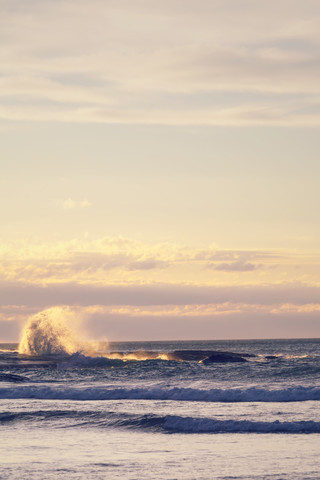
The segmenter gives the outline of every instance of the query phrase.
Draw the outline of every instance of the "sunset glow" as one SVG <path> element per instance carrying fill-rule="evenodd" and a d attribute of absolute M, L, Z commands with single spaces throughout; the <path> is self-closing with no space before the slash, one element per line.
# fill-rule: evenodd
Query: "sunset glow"
<path fill-rule="evenodd" d="M 319 72 L 319 2 L 275 1 L 165 1 L 105 2 L 33 1 L 26 3 L 1 1 L 2 37 L 0 92 L 1 233 L 0 238 L 0 340 L 18 341 L 29 316 L 49 307 L 69 307 L 86 318 L 86 330 L 93 339 L 121 340 L 320 337 L 320 294 L 319 151 L 320 143 Z"/>

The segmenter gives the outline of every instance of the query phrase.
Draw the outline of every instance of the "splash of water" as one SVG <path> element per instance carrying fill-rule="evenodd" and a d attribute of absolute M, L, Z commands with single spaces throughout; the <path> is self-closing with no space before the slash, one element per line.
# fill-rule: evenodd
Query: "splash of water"
<path fill-rule="evenodd" d="M 84 344 L 79 341 L 76 333 L 74 327 L 77 323 L 75 314 L 70 308 L 57 307 L 53 307 L 42 311 L 30 317 L 22 333 L 22 337 L 19 346 L 19 353 L 29 355 L 52 355 L 71 354 L 85 351 Z"/>
<path fill-rule="evenodd" d="M 42 311 L 30 317 L 24 328 L 18 350 L 20 354 L 36 356 L 49 355 L 71 355 L 77 353 L 92 357 L 103 357 L 109 359 L 119 359 L 124 361 L 133 360 L 140 361 L 154 359 L 169 360 L 167 353 L 141 351 L 128 353 L 123 353 L 117 352 L 113 353 L 109 352 L 109 341 L 87 341 L 81 340 L 79 316 L 68 307 L 53 307 Z"/>

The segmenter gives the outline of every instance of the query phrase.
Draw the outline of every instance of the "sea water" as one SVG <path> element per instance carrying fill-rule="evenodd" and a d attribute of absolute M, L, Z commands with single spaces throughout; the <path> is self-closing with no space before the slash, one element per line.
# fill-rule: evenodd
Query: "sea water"
<path fill-rule="evenodd" d="M 98 347 L 94 353 L 82 350 L 72 353 L 59 350 L 54 353 L 46 351 L 19 352 L 17 344 L 0 344 L 0 479 L 167 479 L 252 479 L 295 480 L 320 478 L 320 340 L 283 340 L 115 343 Z M 234 352 L 245 357 L 243 362 L 207 363 L 201 360 L 172 359 L 172 352 L 213 351 Z"/>

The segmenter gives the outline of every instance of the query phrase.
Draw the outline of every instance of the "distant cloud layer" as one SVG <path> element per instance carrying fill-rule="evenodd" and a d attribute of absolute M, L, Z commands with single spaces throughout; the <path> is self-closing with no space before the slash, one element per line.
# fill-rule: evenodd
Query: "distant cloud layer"
<path fill-rule="evenodd" d="M 30 1 L 27 8 L 20 2 L 4 1 L 1 6 L 2 26 L 2 75 L 0 81 L 0 96 L 5 99 L 0 111 L 1 117 L 8 120 L 18 120 L 109 123 L 138 123 L 180 125 L 320 125 L 319 80 L 320 7 L 316 0 L 289 0 L 263 2 L 236 0 L 225 1 L 215 0 L 157 2 L 153 0 L 143 1 L 102 2 L 98 0 L 73 2 Z"/>
<path fill-rule="evenodd" d="M 320 336 L 320 305 L 319 301 L 320 287 L 310 287 L 301 285 L 266 286 L 258 288 L 253 286 L 243 287 L 200 287 L 163 285 L 141 286 L 119 286 L 101 287 L 81 285 L 54 285 L 47 287 L 28 287 L 20 285 L 1 285 L 0 302 L 16 302 L 16 305 L 0 305 L 0 334 L 2 339 L 14 341 L 19 338 L 19 333 L 28 316 L 53 305 L 66 305 L 71 307 L 79 317 L 87 319 L 86 327 L 89 337 L 117 340 L 183 339 L 311 337 Z"/>
<path fill-rule="evenodd" d="M 84 238 L 64 242 L 38 243 L 27 239 L 9 244 L 2 244 L 0 251 L 0 273 L 3 281 L 42 286 L 58 283 L 64 284 L 73 283 L 92 285 L 171 283 L 175 284 L 212 285 L 237 285 L 245 283 L 272 284 L 275 280 L 275 269 L 282 282 L 301 282 L 313 284 L 317 281 L 319 258 L 297 255 L 293 252 L 254 250 L 220 250 L 213 245 L 203 248 L 190 247 L 182 244 L 170 243 L 148 244 L 120 236 L 118 237 L 104 237 L 91 240 Z M 297 264 L 301 267 L 296 269 Z"/>
<path fill-rule="evenodd" d="M 57 304 L 89 306 L 94 305 L 115 305 L 138 306 L 171 305 L 241 305 L 271 306 L 290 305 L 300 306 L 305 305 L 319 305 L 320 287 L 300 284 L 267 285 L 257 286 L 253 285 L 239 286 L 207 286 L 163 284 L 143 285 L 116 285 L 104 286 L 69 283 L 61 284 L 52 284 L 44 287 L 38 286 L 29 286 L 17 283 L 1 283 L 0 301 L 2 305 L 14 305 L 19 306 L 26 305 L 44 307 Z"/>
<path fill-rule="evenodd" d="M 239 262 L 235 262 L 215 264 L 209 265 L 216 270 L 234 272 L 236 271 L 241 272 L 252 271 L 264 267 L 260 264 L 255 264 L 247 262 L 237 261 Z"/>
<path fill-rule="evenodd" d="M 319 258 L 287 251 L 243 250 L 220 250 L 213 246 L 198 248 L 171 243 L 149 245 L 125 237 L 104 237 L 96 240 L 83 239 L 47 244 L 33 243 L 29 240 L 2 245 L 0 252 L 1 265 L 0 306 L 0 333 L 2 337 L 14 339 L 27 316 L 45 308 L 56 305 L 68 305 L 88 317 L 88 329 L 96 334 L 107 335 L 109 328 L 116 339 L 121 339 L 121 329 L 114 327 L 113 321 L 126 332 L 140 325 L 144 334 L 154 339 L 161 323 L 166 326 L 168 339 L 173 327 L 181 324 L 182 318 L 189 326 L 189 333 L 183 332 L 181 338 L 201 338 L 212 332 L 214 325 L 219 325 L 220 336 L 226 335 L 226 324 L 237 330 L 236 318 L 243 325 L 239 335 L 251 336 L 258 330 L 262 336 L 268 335 L 270 322 L 276 327 L 275 318 L 286 318 L 286 326 L 291 318 L 297 330 L 290 330 L 290 336 L 298 335 L 307 318 L 311 327 L 302 335 L 320 335 L 320 324 L 317 320 L 320 311 Z"/>

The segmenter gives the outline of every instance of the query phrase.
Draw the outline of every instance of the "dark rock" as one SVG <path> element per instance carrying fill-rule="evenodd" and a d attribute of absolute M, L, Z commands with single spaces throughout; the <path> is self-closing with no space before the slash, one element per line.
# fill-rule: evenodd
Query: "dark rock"
<path fill-rule="evenodd" d="M 201 361 L 208 357 L 209 356 L 215 352 L 210 350 L 209 351 L 203 350 L 175 350 L 177 351 L 170 352 L 167 354 L 169 360 L 184 361 Z"/>
<path fill-rule="evenodd" d="M 217 351 L 211 350 L 176 350 L 167 354 L 169 360 L 184 361 L 196 361 L 201 362 L 212 358 L 212 360 L 209 360 L 208 363 L 217 362 L 241 362 L 246 361 L 244 357 L 255 357 L 255 355 L 245 353 L 241 354 L 232 352 Z"/>
<path fill-rule="evenodd" d="M 241 356 L 240 355 L 231 353 L 232 354 L 220 352 L 216 352 L 205 359 L 203 361 L 204 364 L 215 363 L 234 363 L 247 362 L 247 360 Z"/>
<path fill-rule="evenodd" d="M 273 355 L 269 355 L 264 357 L 266 358 L 264 359 L 276 359 L 280 357 Z"/>

